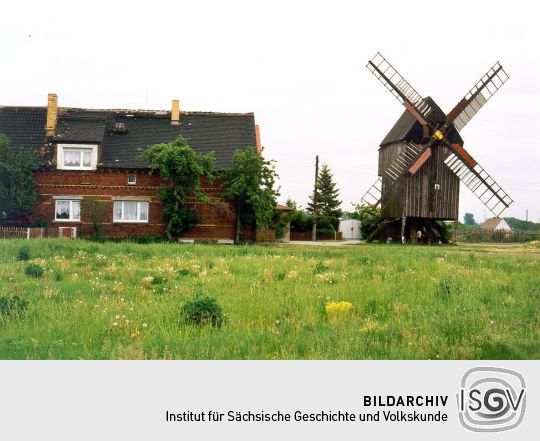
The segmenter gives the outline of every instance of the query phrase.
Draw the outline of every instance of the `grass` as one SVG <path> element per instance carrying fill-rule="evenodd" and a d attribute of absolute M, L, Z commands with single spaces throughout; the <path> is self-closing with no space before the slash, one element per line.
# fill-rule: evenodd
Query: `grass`
<path fill-rule="evenodd" d="M 504 250 L 485 247 L 440 247 L 388 245 L 363 245 L 344 247 L 287 247 L 106 243 L 51 239 L 47 240 L 0 240 L 0 298 L 17 296 L 30 302 L 24 316 L 0 315 L 0 359 L 536 359 L 540 358 L 540 249 L 537 244 Z M 214 297 L 226 314 L 222 327 L 191 326 L 182 319 L 183 304 L 198 295 Z M 38 265 L 45 270 L 42 278 L 26 276 L 25 268 L 30 264 Z M 30 260 L 19 260 L 21 247 L 27 247 Z"/>

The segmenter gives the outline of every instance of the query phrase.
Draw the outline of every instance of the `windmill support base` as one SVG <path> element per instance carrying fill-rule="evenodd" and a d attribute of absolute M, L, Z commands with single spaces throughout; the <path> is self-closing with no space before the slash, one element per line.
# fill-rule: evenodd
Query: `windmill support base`
<path fill-rule="evenodd" d="M 409 217 L 403 216 L 399 218 L 389 218 L 384 220 L 378 235 L 380 242 L 391 243 L 430 244 L 436 244 L 444 241 L 444 232 L 443 227 L 436 222 L 440 219 L 431 218 Z"/>

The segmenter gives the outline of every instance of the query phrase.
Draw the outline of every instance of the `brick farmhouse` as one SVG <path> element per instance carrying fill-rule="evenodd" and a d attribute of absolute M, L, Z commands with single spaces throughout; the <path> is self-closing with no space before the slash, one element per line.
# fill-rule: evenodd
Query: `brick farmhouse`
<path fill-rule="evenodd" d="M 87 197 L 94 197 L 106 203 L 107 213 L 102 222 L 105 236 L 117 237 L 140 236 L 162 236 L 167 226 L 162 216 L 163 205 L 160 201 L 158 188 L 165 183 L 158 174 L 151 174 L 147 164 L 139 157 L 145 148 L 153 144 L 170 142 L 181 136 L 187 138 L 191 147 L 198 153 L 214 152 L 216 169 L 225 170 L 231 166 L 235 150 L 253 146 L 261 153 L 259 130 L 252 113 L 180 112 L 179 100 L 172 100 L 171 111 L 127 110 L 102 110 L 58 107 L 58 97 L 49 93 L 47 107 L 26 107 L 0 106 L 0 132 L 7 136 L 15 148 L 35 149 L 39 152 L 42 164 L 35 177 L 39 195 L 37 206 L 30 216 L 30 222 L 41 221 L 54 228 L 77 227 L 78 234 L 87 234 L 90 229 L 81 210 L 82 201 Z M 235 214 L 232 206 L 223 201 L 219 181 L 210 183 L 202 181 L 203 188 L 212 199 L 221 200 L 220 204 L 193 203 L 200 220 L 196 227 L 182 236 L 186 238 L 201 239 L 233 239 L 235 235 Z M 254 228 L 249 226 L 244 229 L 244 240 L 254 239 Z"/>

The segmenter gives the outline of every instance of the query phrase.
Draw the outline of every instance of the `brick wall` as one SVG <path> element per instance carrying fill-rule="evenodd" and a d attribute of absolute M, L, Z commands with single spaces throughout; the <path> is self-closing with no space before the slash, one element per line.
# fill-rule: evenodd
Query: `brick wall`
<path fill-rule="evenodd" d="M 36 174 L 35 179 L 40 195 L 39 201 L 31 217 L 31 221 L 45 221 L 50 226 L 80 226 L 84 234 L 90 231 L 90 225 L 83 222 L 55 222 L 55 205 L 54 196 L 92 196 L 107 203 L 107 215 L 103 221 L 104 235 L 116 237 L 143 236 L 163 236 L 167 227 L 162 217 L 163 204 L 159 200 L 158 189 L 164 182 L 160 176 L 139 170 L 108 170 L 88 171 L 42 170 Z M 219 181 L 209 184 L 203 181 L 203 187 L 213 200 L 220 203 L 221 209 L 211 205 L 191 202 L 200 217 L 199 224 L 192 230 L 183 234 L 183 238 L 210 239 L 234 239 L 235 231 L 234 211 L 232 206 L 220 198 Z M 149 200 L 149 223 L 113 223 L 113 197 L 143 197 Z M 253 228 L 245 227 L 243 236 L 245 240 L 251 240 L 255 237 Z M 129 175 L 136 175 L 136 185 L 127 185 Z"/>

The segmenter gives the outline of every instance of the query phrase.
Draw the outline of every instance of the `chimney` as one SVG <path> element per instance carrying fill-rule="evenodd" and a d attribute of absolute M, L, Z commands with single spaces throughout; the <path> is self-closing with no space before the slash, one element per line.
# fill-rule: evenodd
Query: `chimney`
<path fill-rule="evenodd" d="M 171 125 L 179 125 L 180 123 L 180 104 L 179 100 L 172 100 L 171 121 Z"/>
<path fill-rule="evenodd" d="M 261 155 L 262 153 L 263 148 L 262 147 L 260 137 L 260 132 L 259 125 L 255 125 L 256 143 L 256 149 L 258 154 Z"/>
<path fill-rule="evenodd" d="M 56 131 L 58 108 L 58 98 L 56 94 L 50 93 L 48 95 L 47 111 L 46 126 L 46 136 L 54 136 Z"/>

